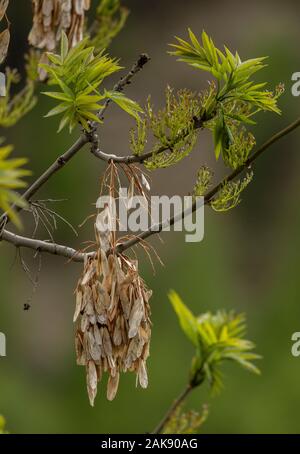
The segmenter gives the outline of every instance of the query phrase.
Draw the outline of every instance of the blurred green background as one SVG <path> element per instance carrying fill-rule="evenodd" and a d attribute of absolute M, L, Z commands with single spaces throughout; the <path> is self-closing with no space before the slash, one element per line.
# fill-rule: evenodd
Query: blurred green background
<path fill-rule="evenodd" d="M 0 299 L 0 330 L 7 335 L 7 358 L 0 358 L 0 412 L 7 418 L 8 429 L 13 433 L 134 433 L 151 431 L 185 384 L 193 350 L 181 332 L 167 298 L 167 291 L 173 287 L 196 314 L 221 308 L 246 312 L 248 317 L 248 337 L 257 344 L 257 351 L 264 357 L 260 364 L 262 376 L 256 377 L 234 366 L 226 366 L 225 389 L 219 397 L 210 398 L 206 387 L 194 393 L 188 401 L 188 406 L 200 410 L 203 403 L 209 403 L 210 413 L 202 431 L 208 433 L 298 433 L 300 425 L 300 360 L 291 355 L 291 334 L 300 329 L 299 233 L 300 229 L 299 184 L 300 162 L 300 129 L 271 148 L 255 165 L 255 179 L 243 196 L 243 203 L 233 211 L 223 215 L 206 211 L 205 240 L 200 244 L 185 243 L 181 233 L 164 233 L 162 245 L 157 238 L 152 240 L 166 266 L 156 265 L 155 276 L 144 253 L 140 253 L 141 268 L 146 281 L 152 289 L 153 335 L 149 365 L 150 385 L 148 390 L 135 389 L 135 376 L 122 376 L 117 398 L 112 404 L 105 400 L 105 383 L 100 388 L 95 408 L 90 408 L 86 394 L 84 369 L 76 366 L 73 345 L 74 329 L 72 323 L 74 304 L 73 291 L 81 270 L 79 264 L 69 264 L 61 258 L 43 255 L 38 287 L 33 297 L 31 285 L 12 246 L 3 243 L 0 247 L 1 286 Z M 163 105 L 165 85 L 201 90 L 205 85 L 208 77 L 166 55 L 167 45 L 175 35 L 184 37 L 188 26 L 198 35 L 204 29 L 212 36 L 219 47 L 225 44 L 238 51 L 243 59 L 264 55 L 269 55 L 269 65 L 260 76 L 273 86 L 280 82 L 286 83 L 286 92 L 280 101 L 283 113 L 281 117 L 270 114 L 261 115 L 255 133 L 258 144 L 298 116 L 300 100 L 291 96 L 291 74 L 300 70 L 299 46 L 300 38 L 300 3 L 289 0 L 205 2 L 197 0 L 129 0 L 123 2 L 132 10 L 127 26 L 110 48 L 111 55 L 120 57 L 124 67 L 130 67 L 140 52 L 148 52 L 153 59 L 126 92 L 142 104 L 150 93 L 156 107 Z M 105 167 L 84 149 L 38 193 L 38 198 L 68 199 L 55 207 L 77 226 L 93 212 L 99 189 L 99 179 Z M 56 135 L 57 119 L 43 119 L 52 102 L 41 97 L 38 106 L 13 129 L 0 132 L 15 146 L 15 155 L 28 157 L 36 177 L 74 140 L 66 132 Z M 191 189 L 201 162 L 214 166 L 217 178 L 224 169 L 215 165 L 211 138 L 203 133 L 194 153 L 177 166 L 151 175 L 153 192 L 159 194 L 187 194 Z M 9 63 L 21 69 L 31 19 L 30 0 L 12 2 L 8 13 L 12 23 L 12 40 Z M 118 108 L 110 108 L 100 135 L 102 149 L 109 153 L 128 154 L 128 130 L 133 123 Z M 94 237 L 91 223 L 79 230 L 79 239 L 63 224 L 55 234 L 56 241 L 78 247 Z M 34 275 L 40 264 L 29 251 L 21 254 Z M 24 313 L 23 306 L 29 299 L 32 308 Z M 48 234 L 41 229 L 38 235 L 46 240 Z M 27 221 L 28 234 L 33 226 Z"/>

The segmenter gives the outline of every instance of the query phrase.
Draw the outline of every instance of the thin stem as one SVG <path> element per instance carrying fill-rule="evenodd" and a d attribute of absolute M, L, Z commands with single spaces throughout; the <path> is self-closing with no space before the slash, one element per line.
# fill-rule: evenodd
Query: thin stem
<path fill-rule="evenodd" d="M 150 158 L 154 155 L 162 153 L 165 151 L 169 150 L 169 148 L 163 146 L 154 152 L 152 151 L 149 152 L 139 156 L 137 155 L 121 156 L 117 156 L 112 154 L 108 154 L 101 151 L 97 149 L 91 149 L 92 154 L 97 158 L 106 162 L 112 162 L 125 164 L 142 163 L 146 160 Z"/>
<path fill-rule="evenodd" d="M 101 151 L 97 148 L 92 147 L 91 151 L 94 156 L 103 161 L 108 162 L 112 161 L 116 163 L 130 164 L 135 163 L 142 163 L 155 155 L 157 155 L 169 150 L 172 151 L 171 146 L 162 146 L 157 150 L 148 152 L 141 155 L 117 156 L 112 154 L 108 154 Z M 211 118 L 207 118 L 194 118 L 194 124 L 193 126 L 194 130 L 201 129 L 206 121 L 210 120 Z M 187 133 L 181 134 L 178 140 L 182 139 L 190 133 L 188 131 Z M 215 115 L 212 113 L 212 117 Z"/>
<path fill-rule="evenodd" d="M 195 387 L 194 387 L 190 384 L 188 384 L 184 390 L 181 393 L 175 400 L 172 404 L 163 418 L 158 425 L 151 434 L 160 434 L 163 430 L 166 425 L 172 417 L 180 405 L 185 401 L 189 394 L 193 391 Z"/>
<path fill-rule="evenodd" d="M 113 91 L 122 92 L 127 85 L 130 85 L 132 80 L 134 76 L 140 72 L 146 64 L 150 61 L 150 57 L 145 53 L 142 53 L 134 64 L 131 69 L 126 76 L 122 77 L 113 88 Z M 111 100 L 107 99 L 102 109 L 98 112 L 97 116 L 98 116 L 100 120 L 103 120 L 103 116 L 108 106 L 111 102 Z M 98 123 L 93 123 L 93 126 L 96 127 L 98 126 Z"/>
<path fill-rule="evenodd" d="M 8 242 L 12 244 L 18 248 L 22 247 L 31 249 L 37 252 L 43 252 L 64 257 L 69 259 L 75 262 L 83 262 L 87 254 L 79 252 L 69 247 L 50 242 L 33 239 L 14 234 L 6 230 L 3 230 L 0 235 L 0 239 Z"/>

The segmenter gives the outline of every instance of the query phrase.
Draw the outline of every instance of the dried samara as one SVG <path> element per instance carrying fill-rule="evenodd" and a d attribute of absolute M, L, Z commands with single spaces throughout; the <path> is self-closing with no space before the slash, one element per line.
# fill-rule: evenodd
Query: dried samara
<path fill-rule="evenodd" d="M 74 47 L 79 42 L 83 39 L 85 13 L 90 7 L 90 0 L 32 0 L 34 13 L 33 20 L 33 26 L 29 35 L 29 43 L 35 47 L 49 51 L 55 50 L 57 43 L 60 41 L 63 30 L 69 38 L 70 47 Z"/>
<path fill-rule="evenodd" d="M 149 355 L 149 346 L 151 334 L 150 309 L 149 302 L 152 292 L 147 289 L 138 272 L 138 263 L 121 254 L 117 255 L 113 254 L 107 255 L 100 246 L 96 256 L 88 257 L 85 262 L 83 274 L 78 283 L 76 291 L 76 306 L 74 320 L 77 325 L 75 342 L 76 346 L 77 363 L 86 367 L 88 393 L 91 405 L 93 405 L 97 392 L 97 386 L 101 379 L 104 372 L 108 372 L 107 398 L 112 401 L 116 395 L 118 388 L 120 373 L 129 371 L 136 372 L 138 382 L 142 388 L 148 387 L 148 379 L 146 365 L 146 361 Z"/>

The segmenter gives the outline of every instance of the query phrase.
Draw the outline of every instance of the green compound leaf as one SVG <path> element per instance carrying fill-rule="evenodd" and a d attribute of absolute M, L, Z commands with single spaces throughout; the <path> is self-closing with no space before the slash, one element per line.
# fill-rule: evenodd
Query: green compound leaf
<path fill-rule="evenodd" d="M 104 106 L 100 103 L 108 97 L 118 104 L 121 108 L 131 115 L 138 119 L 138 114 L 143 111 L 138 104 L 119 93 L 111 92 L 100 93 L 99 88 L 105 78 L 120 70 L 121 68 L 116 60 L 110 58 L 101 51 L 95 54 L 95 48 L 89 45 L 88 39 L 83 40 L 75 47 L 69 50 L 67 37 L 63 33 L 61 43 L 61 55 L 47 54 L 51 64 L 40 64 L 40 67 L 44 69 L 48 74 L 49 78 L 48 83 L 49 86 L 57 86 L 61 91 L 47 91 L 42 94 L 61 102 L 46 115 L 48 117 L 56 115 L 63 114 L 63 117 L 60 123 L 59 132 L 68 124 L 70 133 L 79 123 L 85 130 L 90 131 L 90 122 L 94 121 L 101 124 L 101 119 L 95 114 Z"/>
<path fill-rule="evenodd" d="M 233 312 L 217 311 L 214 315 L 209 312 L 197 317 L 194 316 L 175 291 L 170 291 L 169 298 L 178 317 L 180 325 L 185 334 L 191 341 L 195 348 L 195 355 L 193 359 L 190 374 L 190 381 L 193 386 L 197 386 L 207 380 L 213 393 L 219 392 L 223 385 L 223 379 L 221 369 L 222 364 L 226 361 L 234 362 L 253 373 L 259 374 L 259 370 L 253 362 L 261 357 L 252 351 L 256 346 L 250 341 L 245 339 L 246 327 L 246 322 L 244 314 L 236 314 Z"/>

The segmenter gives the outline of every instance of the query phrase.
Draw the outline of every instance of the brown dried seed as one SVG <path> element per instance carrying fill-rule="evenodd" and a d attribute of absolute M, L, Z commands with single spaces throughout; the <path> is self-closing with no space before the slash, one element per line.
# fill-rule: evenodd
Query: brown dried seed
<path fill-rule="evenodd" d="M 100 361 L 96 366 L 98 381 L 99 382 L 100 382 L 102 378 L 102 374 L 103 370 L 102 361 Z"/>
<path fill-rule="evenodd" d="M 107 315 L 104 311 L 104 313 L 100 315 L 97 315 L 97 322 L 102 325 L 106 325 L 108 321 L 107 319 Z"/>
<path fill-rule="evenodd" d="M 151 294 L 138 274 L 138 261 L 132 261 L 124 255 L 118 257 L 111 253 L 108 258 L 103 250 L 99 249 L 94 260 L 88 259 L 85 264 L 83 275 L 86 276 L 89 270 L 94 266 L 96 271 L 92 278 L 79 281 L 77 292 L 82 291 L 82 297 L 80 326 L 82 330 L 79 334 L 79 341 L 83 338 L 82 347 L 78 341 L 77 350 L 78 363 L 85 364 L 88 370 L 90 361 L 92 361 L 97 371 L 97 377 L 100 381 L 103 372 L 108 372 L 110 376 L 107 393 L 108 397 L 111 401 L 116 395 L 120 372 L 132 371 L 136 373 L 138 381 L 143 388 L 147 387 L 148 381 L 146 366 L 146 360 L 149 355 L 149 343 L 151 335 L 150 307 L 148 303 Z M 88 392 L 92 405 L 96 394 L 96 391 L 88 381 Z"/>
<path fill-rule="evenodd" d="M 101 249 L 100 254 L 101 267 L 103 275 L 104 278 L 108 276 L 109 276 L 109 267 L 107 257 L 105 252 Z"/>
<path fill-rule="evenodd" d="M 4 61 L 7 55 L 9 45 L 10 41 L 10 32 L 8 28 L 1 32 L 0 35 L 0 64 Z"/>
<path fill-rule="evenodd" d="M 85 309 L 86 311 L 86 306 L 91 302 L 92 305 L 93 303 L 93 298 L 91 286 L 87 285 L 83 287 L 83 296 L 82 309 Z"/>
<path fill-rule="evenodd" d="M 104 307 L 108 308 L 110 304 L 110 298 L 109 294 L 107 290 L 104 285 L 99 284 L 98 288 L 99 292 L 99 295 L 101 299 L 101 303 L 102 303 Z"/>
<path fill-rule="evenodd" d="M 114 345 L 119 346 L 121 345 L 122 341 L 121 320 L 121 316 L 119 315 L 116 321 L 116 322 L 113 335 L 113 341 Z"/>
<path fill-rule="evenodd" d="M 97 387 L 96 389 L 92 389 L 88 384 L 87 387 L 88 393 L 90 404 L 93 408 L 94 404 L 94 403 L 97 393 Z"/>
<path fill-rule="evenodd" d="M 114 256 L 115 260 L 115 267 L 118 284 L 121 285 L 125 278 L 125 274 L 122 269 L 121 262 L 120 258 L 116 256 Z"/>
<path fill-rule="evenodd" d="M 115 302 L 115 295 L 116 285 L 116 281 L 113 276 L 112 281 L 110 297 L 110 305 L 108 311 L 112 310 L 112 308 Z"/>
<path fill-rule="evenodd" d="M 81 310 L 82 306 L 82 302 L 83 296 L 81 291 L 79 290 L 77 290 L 76 293 L 76 304 L 75 311 L 73 319 L 74 324 L 76 322 Z"/>
<path fill-rule="evenodd" d="M 149 342 L 145 344 L 142 355 L 143 360 L 146 361 L 150 355 L 150 344 Z"/>
<path fill-rule="evenodd" d="M 81 282 L 81 285 L 84 286 L 92 279 L 96 272 L 96 267 L 94 262 L 91 262 L 88 266 L 84 275 Z"/>
<path fill-rule="evenodd" d="M 127 322 L 124 317 L 123 315 L 121 318 L 121 327 L 122 341 L 124 345 L 125 346 L 127 347 L 128 342 L 128 338 L 127 334 L 128 330 L 128 326 Z"/>
<path fill-rule="evenodd" d="M 89 321 L 91 325 L 95 325 L 97 323 L 97 319 L 95 314 L 89 316 Z"/>
<path fill-rule="evenodd" d="M 110 249 L 111 241 L 112 219 L 112 215 L 109 206 L 107 205 L 102 211 L 98 213 L 96 220 L 95 226 L 100 245 L 100 247 L 103 251 L 107 251 Z"/>
<path fill-rule="evenodd" d="M 94 361 L 89 361 L 88 364 L 88 368 L 87 372 L 88 372 L 87 376 L 88 384 L 92 389 L 96 389 L 97 387 L 97 385 L 98 379 L 96 365 L 95 367 Z"/>
<path fill-rule="evenodd" d="M 77 333 L 75 337 L 75 345 L 76 357 L 79 358 L 81 357 L 83 349 L 83 346 L 81 338 L 78 333 Z"/>
<path fill-rule="evenodd" d="M 93 303 L 91 290 L 90 289 L 88 299 L 85 310 L 86 314 L 90 316 L 94 314 L 94 307 Z"/>
<path fill-rule="evenodd" d="M 81 319 L 80 328 L 81 326 L 81 330 L 84 334 L 85 333 L 89 325 L 89 319 L 87 315 L 87 314 L 84 313 Z"/>
<path fill-rule="evenodd" d="M 145 389 L 146 388 L 148 387 L 148 377 L 146 365 L 144 361 L 142 359 L 139 364 L 138 375 L 140 386 Z"/>
<path fill-rule="evenodd" d="M 100 361 L 101 357 L 101 350 L 99 345 L 95 342 L 93 342 L 90 346 L 90 351 L 89 349 L 92 359 L 95 361 Z"/>
<path fill-rule="evenodd" d="M 131 340 L 129 346 L 124 363 L 126 369 L 130 369 L 130 366 L 131 368 L 133 362 L 137 359 L 138 341 L 139 340 L 135 338 Z"/>
<path fill-rule="evenodd" d="M 94 302 L 98 299 L 98 281 L 96 281 L 96 282 L 92 284 L 91 288 L 92 292 L 92 298 Z"/>
<path fill-rule="evenodd" d="M 9 2 L 9 0 L 0 0 L 0 21 L 2 20 L 6 12 Z"/>
<path fill-rule="evenodd" d="M 87 359 L 84 351 L 82 351 L 82 353 L 80 357 L 77 357 L 77 362 L 76 360 L 77 365 L 82 366 L 86 366 L 87 362 Z"/>
<path fill-rule="evenodd" d="M 40 48 L 45 48 L 49 51 L 54 50 L 63 30 L 68 34 L 70 46 L 76 45 L 82 38 L 83 34 L 85 11 L 90 8 L 90 0 L 33 0 L 34 8 L 33 26 L 29 36 L 30 45 L 31 44 Z"/>
<path fill-rule="evenodd" d="M 105 305 L 101 302 L 100 295 L 97 300 L 95 302 L 95 308 L 98 322 L 102 324 L 106 324 L 107 322 L 107 316 L 106 309 Z"/>
<path fill-rule="evenodd" d="M 81 15 L 84 13 L 84 4 L 83 0 L 75 0 L 74 9 L 76 13 L 76 14 Z"/>
<path fill-rule="evenodd" d="M 119 382 L 119 373 L 116 373 L 114 377 L 110 376 L 108 381 L 107 388 L 107 398 L 110 402 L 111 401 L 115 398 L 118 388 Z"/>
<path fill-rule="evenodd" d="M 116 366 L 114 358 L 111 356 L 107 356 L 107 359 L 109 367 L 111 371 L 111 374 L 114 375 L 115 368 Z"/>
<path fill-rule="evenodd" d="M 98 327 L 96 323 L 93 327 L 94 333 L 95 342 L 99 345 L 102 345 L 102 339 L 99 327 Z"/>
<path fill-rule="evenodd" d="M 105 356 L 102 360 L 102 363 L 104 372 L 107 372 L 108 370 L 108 362 L 106 357 Z"/>
<path fill-rule="evenodd" d="M 45 17 L 46 15 L 46 17 L 51 15 L 52 11 L 54 8 L 53 0 L 43 0 L 42 5 L 42 12 Z"/>
<path fill-rule="evenodd" d="M 103 345 L 104 352 L 106 353 L 107 357 L 111 357 L 112 355 L 112 346 L 110 336 L 108 331 L 106 327 L 102 327 L 104 328 L 101 328 L 101 334 Z"/>
<path fill-rule="evenodd" d="M 138 297 L 135 301 L 132 308 L 129 319 L 129 331 L 128 336 L 129 338 L 133 338 L 137 333 L 142 320 L 144 316 L 144 307 L 142 298 Z"/>
<path fill-rule="evenodd" d="M 144 339 L 137 336 L 138 341 L 137 346 L 136 354 L 137 358 L 141 357 L 145 343 Z"/>
<path fill-rule="evenodd" d="M 145 302 L 148 303 L 149 303 L 150 298 L 151 298 L 153 293 L 152 290 L 143 288 L 142 291 L 143 297 Z"/>
<path fill-rule="evenodd" d="M 115 262 L 116 256 L 114 254 L 110 254 L 108 257 L 108 261 L 110 272 L 113 273 L 115 269 Z"/>

